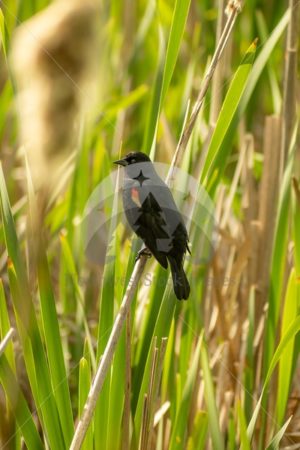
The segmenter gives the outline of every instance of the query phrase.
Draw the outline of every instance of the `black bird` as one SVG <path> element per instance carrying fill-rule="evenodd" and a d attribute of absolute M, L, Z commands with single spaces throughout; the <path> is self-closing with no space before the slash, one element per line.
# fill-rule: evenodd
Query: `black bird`
<path fill-rule="evenodd" d="M 186 250 L 190 252 L 188 246 L 188 236 L 186 228 L 180 213 L 177 208 L 171 192 L 168 187 L 158 175 L 151 161 L 147 155 L 141 152 L 131 152 L 122 159 L 113 163 L 124 166 L 125 170 L 123 186 L 123 204 L 126 216 L 130 226 L 133 230 L 143 241 L 147 248 L 160 264 L 167 269 L 169 261 L 171 268 L 174 290 L 176 296 L 179 300 L 188 298 L 190 291 L 190 286 L 183 268 L 183 260 Z"/>

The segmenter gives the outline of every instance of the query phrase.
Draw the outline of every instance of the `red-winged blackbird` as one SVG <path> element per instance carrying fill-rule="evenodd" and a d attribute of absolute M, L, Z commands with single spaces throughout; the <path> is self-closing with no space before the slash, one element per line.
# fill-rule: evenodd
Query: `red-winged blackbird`
<path fill-rule="evenodd" d="M 133 230 L 144 242 L 147 247 L 162 267 L 167 268 L 169 260 L 171 270 L 175 295 L 179 300 L 188 298 L 190 291 L 190 287 L 183 268 L 183 259 L 188 247 L 188 234 L 181 215 L 178 210 L 170 190 L 163 180 L 158 176 L 152 163 L 148 156 L 141 152 L 131 152 L 122 159 L 114 162 L 125 167 L 123 190 L 123 204 L 126 216 L 130 226 Z"/>

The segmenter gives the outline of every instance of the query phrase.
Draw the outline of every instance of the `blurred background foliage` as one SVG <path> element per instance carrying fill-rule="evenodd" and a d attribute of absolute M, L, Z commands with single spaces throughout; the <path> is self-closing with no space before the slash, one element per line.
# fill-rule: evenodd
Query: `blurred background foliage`
<path fill-rule="evenodd" d="M 192 138 L 183 158 L 182 168 L 204 184 L 215 206 L 216 240 L 213 256 L 207 264 L 192 263 L 198 249 L 200 214 L 196 209 L 191 230 L 192 258 L 186 262 L 192 289 L 191 298 L 185 303 L 177 303 L 168 285 L 168 274 L 153 262 L 149 262 L 98 403 L 94 420 L 84 443 L 86 449 L 227 449 L 299 448 L 299 301 L 300 252 L 299 229 L 299 143 L 296 126 L 299 115 L 299 61 L 296 47 L 289 101 L 285 108 L 284 76 L 288 61 L 286 50 L 289 5 L 286 0 L 248 1 L 243 6 L 200 113 Z M 15 29 L 25 22 L 24 28 L 30 35 L 30 19 L 50 4 L 43 0 L 5 0 L 0 3 L 1 58 L 0 73 L 0 156 L 4 175 L 0 182 L 2 220 L 0 231 L 0 338 L 4 338 L 11 325 L 17 329 L 17 336 L 0 357 L 1 448 L 44 448 L 61 449 L 69 447 L 78 415 L 82 411 L 96 363 L 102 354 L 134 264 L 136 241 L 131 248 L 131 235 L 122 222 L 114 223 L 118 207 L 113 184 L 109 184 L 102 209 L 107 220 L 105 231 L 108 248 L 95 238 L 94 250 L 101 263 L 92 262 L 86 257 L 82 223 L 91 193 L 113 170 L 112 161 L 131 150 L 142 150 L 161 162 L 170 164 L 181 133 L 189 100 L 193 104 L 214 51 L 224 16 L 225 1 L 184 0 L 176 11 L 174 0 L 113 0 L 99 4 L 102 27 L 100 34 L 99 72 L 94 81 L 98 88 L 96 98 L 87 85 L 81 93 L 91 108 L 91 118 L 74 122 L 75 149 L 63 167 L 60 186 L 49 197 L 42 220 L 43 242 L 37 260 L 33 254 L 37 239 L 29 215 L 34 207 L 30 170 L 24 162 L 24 144 L 20 136 L 16 97 L 17 91 L 9 57 Z M 293 121 L 286 154 L 282 143 L 282 130 L 287 120 Z M 258 38 L 255 60 L 252 46 L 250 62 L 240 64 L 254 38 Z M 217 118 L 227 93 L 227 103 L 223 118 L 229 130 L 226 134 Z M 26 305 L 29 323 L 23 323 L 22 303 Z M 169 48 L 175 66 L 165 66 Z M 298 2 L 292 2 L 292 17 L 298 14 Z M 210 156 L 213 161 L 204 178 L 204 169 Z M 177 186 L 178 202 L 185 187 Z M 297 113 L 289 119 L 286 111 L 295 109 Z M 179 27 L 171 39 L 172 24 Z M 153 277 L 154 283 L 146 284 L 147 277 Z M 188 12 L 186 23 L 182 17 L 184 11 Z M 220 145 L 214 144 L 219 135 Z"/>

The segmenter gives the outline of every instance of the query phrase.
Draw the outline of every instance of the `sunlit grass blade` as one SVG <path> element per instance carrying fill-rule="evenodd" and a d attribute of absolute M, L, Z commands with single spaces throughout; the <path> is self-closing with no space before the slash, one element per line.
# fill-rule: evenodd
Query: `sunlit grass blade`
<path fill-rule="evenodd" d="M 260 410 L 265 391 L 269 383 L 271 377 L 275 368 L 283 353 L 286 349 L 290 342 L 300 330 L 300 316 L 298 315 L 294 321 L 290 325 L 287 330 L 285 334 L 281 339 L 277 348 L 270 362 L 266 376 L 263 385 L 261 394 L 256 406 L 252 417 L 247 429 L 248 438 L 251 439 L 253 435 L 254 429 Z"/>
<path fill-rule="evenodd" d="M 228 439 L 227 450 L 236 450 L 236 445 L 237 429 L 237 425 L 235 420 L 233 416 L 233 412 L 231 410 L 230 414 L 228 426 Z"/>
<path fill-rule="evenodd" d="M 173 288 L 168 287 L 165 292 L 162 301 L 159 312 L 152 335 L 151 339 L 151 343 L 154 337 L 157 337 L 157 342 L 160 346 L 160 342 L 163 337 L 168 337 L 172 321 L 173 316 L 176 306 L 177 299 L 171 290 Z M 143 406 L 144 396 L 147 391 L 148 386 L 150 377 L 151 357 L 151 353 L 152 352 L 148 351 L 148 355 L 145 364 L 144 368 L 143 377 L 140 386 L 138 400 L 134 418 L 135 428 L 138 435 L 140 429 L 142 416 L 142 410 Z"/>
<path fill-rule="evenodd" d="M 153 274 L 151 274 L 152 281 L 151 282 L 150 298 L 151 300 L 148 308 L 144 313 L 143 321 L 141 325 L 140 335 L 136 350 L 135 359 L 135 368 L 133 381 L 133 385 L 138 387 L 141 384 L 145 368 L 148 353 L 151 346 L 151 342 L 160 306 L 158 299 L 162 298 L 169 275 L 165 270 L 158 266 L 157 266 Z M 139 393 L 138 389 L 134 388 L 132 401 L 133 411 L 135 411 L 135 409 Z"/>
<path fill-rule="evenodd" d="M 202 329 L 198 330 L 197 318 L 194 314 L 192 308 L 189 308 L 185 311 L 183 311 L 182 327 L 181 332 L 180 349 L 178 365 L 178 370 L 183 380 L 189 366 L 189 359 L 191 354 L 194 354 L 194 345 L 195 337 L 201 335 Z M 179 320 L 182 318 L 180 316 Z"/>
<path fill-rule="evenodd" d="M 78 301 L 77 304 L 77 317 L 79 324 L 83 323 L 85 331 L 87 342 L 89 348 L 92 366 L 94 370 L 96 366 L 96 359 L 94 349 L 93 350 L 92 338 L 87 321 L 84 308 L 84 296 L 81 288 L 79 283 L 78 276 L 73 257 L 67 238 L 61 233 L 60 239 L 62 251 L 64 266 L 65 273 L 70 275 L 73 283 L 74 292 Z"/>
<path fill-rule="evenodd" d="M 126 384 L 126 327 L 124 326 L 115 352 L 111 375 L 109 410 L 107 411 L 108 419 L 108 441 L 107 450 L 114 450 L 114 448 L 122 443 L 122 421 L 124 406 L 124 395 Z M 119 244 L 117 240 L 116 245 L 116 250 L 119 257 L 116 261 L 115 267 L 116 273 L 115 289 L 116 309 L 119 309 L 120 300 L 123 298 L 127 285 L 125 280 L 124 285 L 119 281 L 124 280 L 124 268 L 120 262 L 121 252 L 118 246 Z M 125 279 L 129 281 L 136 254 L 133 247 L 129 255 L 128 266 L 126 272 Z M 135 308 L 135 300 L 134 298 L 130 309 L 133 312 Z M 131 313 L 131 321 L 133 317 Z"/>
<path fill-rule="evenodd" d="M 267 64 L 270 56 L 282 35 L 289 21 L 290 17 L 290 11 L 288 8 L 287 10 L 271 33 L 267 40 L 264 44 L 262 49 L 257 57 L 252 70 L 245 92 L 241 101 L 240 110 L 240 115 L 244 112 L 247 105 L 252 95 L 258 81 L 258 80 Z"/>
<path fill-rule="evenodd" d="M 180 47 L 181 42 L 185 27 L 189 11 L 190 5 L 190 0 L 176 0 L 173 15 L 170 33 L 167 48 L 164 70 L 160 104 L 163 105 L 165 98 L 167 92 L 171 81 L 174 70 Z"/>
<path fill-rule="evenodd" d="M 7 54 L 6 43 L 6 38 L 5 25 L 5 21 L 2 9 L 0 9 L 0 40 L 1 38 L 0 46 L 3 50 L 3 51 L 6 59 Z"/>
<path fill-rule="evenodd" d="M 175 66 L 187 18 L 190 4 L 190 0 L 176 0 L 175 6 L 173 14 L 171 28 L 165 57 L 164 55 L 164 46 L 163 37 L 161 31 L 159 34 L 160 49 L 159 53 L 157 73 L 152 95 L 152 99 L 147 122 L 145 127 L 146 131 L 144 137 L 143 149 L 147 153 L 149 153 L 155 138 L 159 116 L 165 97 L 171 81 Z"/>
<path fill-rule="evenodd" d="M 212 194 L 217 184 L 217 182 L 225 166 L 224 156 L 227 155 L 232 144 L 233 136 L 239 121 L 247 106 L 259 79 L 269 59 L 270 55 L 274 49 L 278 41 L 282 35 L 288 23 L 290 15 L 290 13 L 288 9 L 275 28 L 268 39 L 264 44 L 263 48 L 257 57 L 247 81 L 243 94 L 241 97 L 238 109 L 232 119 L 227 133 L 223 133 L 223 137 L 219 143 L 220 149 L 214 166 L 219 166 L 220 169 L 213 167 L 214 171 L 210 169 L 211 178 L 207 186 Z M 212 163 L 213 154 L 206 157 L 205 165 L 202 171 L 201 177 L 202 183 L 206 177 L 207 179 L 207 172 Z"/>
<path fill-rule="evenodd" d="M 35 227 L 34 222 L 37 218 L 38 214 L 35 196 L 31 178 L 30 169 L 26 159 L 27 178 L 29 205 L 29 212 L 31 220 L 31 228 L 29 232 L 33 235 L 31 241 L 35 246 L 32 251 L 36 250 L 36 263 L 40 302 L 44 336 L 51 376 L 51 381 L 59 415 L 66 446 L 70 444 L 74 430 L 72 410 L 70 394 L 62 346 L 54 295 L 51 281 L 49 267 L 43 238 L 39 230 L 34 231 Z"/>
<path fill-rule="evenodd" d="M 274 236 L 274 245 L 272 250 L 272 254 L 270 266 L 270 283 L 268 297 L 268 310 L 264 336 L 263 373 L 265 377 L 269 369 L 272 356 L 276 343 L 276 338 L 279 315 L 283 294 L 286 260 L 286 256 L 288 245 L 289 224 L 290 220 L 291 200 L 291 180 L 295 154 L 295 146 L 298 127 L 296 124 L 291 140 L 288 159 L 283 175 L 279 197 L 277 213 Z M 262 397 L 262 422 L 260 430 L 261 440 L 265 434 L 266 418 L 267 396 Z"/>
<path fill-rule="evenodd" d="M 31 412 L 25 399 L 19 384 L 12 369 L 11 368 L 5 355 L 1 355 L 0 360 L 0 380 L 8 399 L 11 409 L 15 415 L 18 426 L 20 429 L 28 450 L 43 450 L 44 446 L 42 442 L 32 416 Z M 3 444 L 5 448 L 11 448 L 12 442 L 4 442 Z"/>
<path fill-rule="evenodd" d="M 175 340 L 175 319 L 173 319 L 172 322 L 168 338 L 168 341 L 166 349 L 164 364 L 164 368 L 162 376 L 162 384 L 161 389 L 162 401 L 166 401 L 169 395 L 169 398 L 175 398 L 175 381 L 174 358 L 173 359 Z M 171 406 L 176 407 L 174 404 L 175 400 Z"/>
<path fill-rule="evenodd" d="M 10 291 L 13 305 L 17 328 L 22 346 L 23 349 L 24 359 L 32 393 L 35 403 L 38 409 L 38 413 L 40 417 L 41 411 L 39 408 L 39 402 L 38 385 L 36 377 L 34 357 L 31 344 L 29 333 L 27 332 L 28 322 L 28 317 L 25 310 L 22 307 L 22 301 L 24 298 L 24 296 L 21 297 L 18 283 L 16 273 L 13 266 L 10 261 L 8 264 L 8 274 Z"/>
<path fill-rule="evenodd" d="M 79 403 L 78 410 L 79 414 L 81 414 L 86 401 L 88 395 L 91 382 L 91 368 L 89 363 L 87 359 L 83 357 L 80 361 L 79 368 L 79 390 L 78 399 Z M 93 422 L 87 433 L 84 441 L 82 445 L 82 450 L 93 450 Z"/>
<path fill-rule="evenodd" d="M 298 181 L 293 177 L 293 190 L 292 201 L 293 221 L 292 226 L 294 246 L 294 257 L 296 274 L 299 278 L 300 275 L 300 238 L 299 234 L 300 224 L 300 190 L 299 179 Z"/>
<path fill-rule="evenodd" d="M 281 103 L 282 101 L 280 90 L 277 80 L 275 69 L 269 57 L 269 60 L 267 65 L 269 80 L 272 96 L 274 111 L 276 114 L 280 114 Z M 267 41 L 269 34 L 266 26 L 266 22 L 264 17 L 261 11 L 257 11 L 256 15 L 256 19 L 259 32 L 261 42 L 265 43 Z"/>
<path fill-rule="evenodd" d="M 256 43 L 254 42 L 247 51 L 230 84 L 220 112 L 214 132 L 212 136 L 203 168 L 201 174 L 200 181 L 209 189 L 213 181 L 219 178 L 221 167 L 224 167 L 228 155 L 231 149 L 223 145 L 224 139 L 229 129 L 239 105 L 243 93 L 254 61 L 256 47 Z"/>
<path fill-rule="evenodd" d="M 3 284 L 2 280 L 0 278 L 0 340 L 2 340 L 11 327 L 10 323 L 9 314 L 7 308 L 6 301 Z M 5 350 L 5 354 L 9 363 L 10 366 L 14 372 L 16 371 L 14 354 L 13 343 L 9 342 Z"/>
<path fill-rule="evenodd" d="M 104 126 L 105 124 L 109 123 L 115 119 L 120 112 L 135 105 L 139 102 L 144 99 L 144 96 L 148 94 L 148 87 L 145 85 L 141 85 L 123 97 L 112 103 L 107 105 L 105 109 L 105 115 L 101 116 L 99 120 L 98 127 Z"/>
<path fill-rule="evenodd" d="M 243 409 L 242 408 L 240 404 L 241 403 L 238 403 L 237 408 L 239 424 L 240 437 L 240 441 L 241 445 L 240 446 L 240 450 L 251 450 L 251 447 L 250 442 L 247 435 L 247 431 L 246 420 Z"/>
<path fill-rule="evenodd" d="M 13 88 L 12 84 L 10 80 L 7 80 L 1 91 L 0 102 L 0 136 L 1 138 L 4 132 L 5 132 L 6 116 L 7 110 L 9 110 L 12 101 L 13 95 Z"/>
<path fill-rule="evenodd" d="M 68 383 L 68 379 L 66 371 L 57 316 L 55 305 L 55 301 L 51 283 L 47 258 L 44 253 L 44 249 L 40 247 L 40 252 L 38 264 L 38 279 L 44 332 L 52 384 L 54 395 L 55 396 L 62 429 L 64 435 L 66 446 L 70 445 L 74 430 L 73 418 L 70 395 Z"/>
<path fill-rule="evenodd" d="M 18 330 L 21 339 L 26 369 L 35 403 L 37 412 L 46 437 L 49 441 L 50 445 L 55 445 L 58 450 L 66 449 L 59 421 L 59 418 L 49 372 L 45 354 L 35 316 L 32 313 L 29 317 L 26 309 L 28 302 L 25 297 L 25 292 L 22 292 L 13 266 L 10 262 L 8 268 L 9 281 Z"/>
<path fill-rule="evenodd" d="M 186 430 L 186 423 L 187 423 L 191 400 L 196 376 L 199 364 L 199 359 L 203 336 L 200 336 L 196 347 L 193 354 L 193 358 L 189 372 L 188 371 L 186 382 L 182 393 L 182 397 L 180 401 L 177 406 L 177 416 L 172 428 L 172 432 L 169 449 L 172 450 L 179 450 L 183 447 Z"/>
<path fill-rule="evenodd" d="M 224 448 L 224 439 L 221 432 L 219 424 L 219 420 L 217 408 L 215 400 L 215 393 L 212 376 L 209 364 L 209 360 L 205 343 L 201 347 L 201 365 L 203 373 L 204 387 L 204 393 L 208 416 L 210 433 L 214 449 L 223 450 Z"/>
<path fill-rule="evenodd" d="M 163 69 L 165 58 L 165 44 L 164 40 L 163 35 L 160 29 L 158 31 L 159 46 L 157 68 L 155 79 L 152 90 L 149 105 L 145 127 L 144 137 L 143 142 L 143 152 L 147 154 L 151 152 L 151 156 L 154 157 L 154 149 L 152 150 L 153 143 L 156 142 L 154 138 L 156 134 L 159 115 L 160 109 L 160 103 L 163 75 Z"/>
<path fill-rule="evenodd" d="M 267 450 L 276 450 L 280 448 L 279 446 L 280 442 L 284 436 L 285 433 L 292 419 L 292 415 L 285 423 L 275 436 L 273 438 L 266 449 Z"/>
<path fill-rule="evenodd" d="M 8 254 L 13 263 L 19 280 L 24 289 L 28 289 L 28 285 L 25 268 L 22 262 L 18 241 L 13 218 L 9 201 L 2 166 L 1 164 L 0 169 L 0 182 L 1 204 L 1 209 L 2 219 L 4 230 L 5 241 Z"/>
<path fill-rule="evenodd" d="M 252 414 L 253 400 L 254 376 L 255 376 L 254 369 L 254 351 L 253 344 L 254 340 L 255 320 L 255 290 L 254 286 L 251 287 L 249 298 L 249 306 L 248 319 L 249 323 L 248 327 L 247 342 L 245 359 L 244 372 L 244 411 L 247 422 L 250 420 Z"/>
<path fill-rule="evenodd" d="M 22 342 L 24 354 L 28 375 L 38 408 L 41 408 L 43 418 L 42 422 L 51 445 L 56 445 L 58 450 L 64 448 L 64 443 L 59 422 L 55 399 L 53 394 L 47 361 L 42 342 L 33 306 L 29 292 L 28 282 L 25 268 L 22 262 L 20 250 L 14 223 L 7 192 L 4 178 L 2 168 L 0 170 L 0 181 L 1 211 L 8 254 L 11 259 L 9 273 L 15 312 L 18 317 L 18 327 Z"/>
<path fill-rule="evenodd" d="M 277 395 L 276 414 L 278 425 L 281 425 L 284 420 L 287 402 L 290 390 L 290 386 L 293 372 L 292 373 L 294 354 L 294 342 L 291 341 L 282 355 L 279 362 L 279 369 Z M 281 335 L 284 336 L 290 324 L 295 318 L 299 312 L 300 302 L 300 288 L 299 283 L 297 283 L 295 270 L 293 269 L 291 272 L 285 297 L 281 329 Z"/>
<path fill-rule="evenodd" d="M 295 153 L 295 143 L 297 130 L 295 130 L 291 144 L 289 157 L 283 177 L 282 183 L 279 195 L 279 200 L 274 239 L 274 244 L 270 272 L 270 282 L 269 305 L 266 327 L 266 342 L 264 354 L 264 370 L 266 374 L 275 345 L 276 329 L 278 321 L 284 278 L 285 262 L 285 256 L 287 251 L 288 239 L 289 215 L 291 200 L 291 179 Z"/>
<path fill-rule="evenodd" d="M 205 448 L 208 430 L 208 420 L 206 412 L 202 411 L 199 411 L 196 416 L 195 418 L 195 422 L 194 422 L 192 434 L 189 439 L 187 446 L 187 450 L 204 450 Z"/>

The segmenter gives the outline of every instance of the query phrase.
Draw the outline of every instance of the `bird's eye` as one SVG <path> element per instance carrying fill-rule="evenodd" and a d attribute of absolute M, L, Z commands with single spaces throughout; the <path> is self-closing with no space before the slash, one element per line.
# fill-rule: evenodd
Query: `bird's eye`
<path fill-rule="evenodd" d="M 135 157 L 134 159 L 133 157 L 131 160 L 131 163 L 135 163 L 136 161 Z"/>

